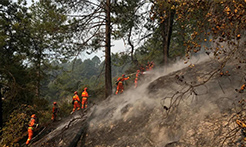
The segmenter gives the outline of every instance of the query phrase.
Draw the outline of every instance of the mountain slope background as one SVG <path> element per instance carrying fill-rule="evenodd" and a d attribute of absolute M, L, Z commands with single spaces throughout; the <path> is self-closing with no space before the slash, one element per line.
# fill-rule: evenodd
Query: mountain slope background
<path fill-rule="evenodd" d="M 240 129 L 234 121 L 242 115 L 242 110 L 244 102 L 240 101 L 246 95 L 237 91 L 244 82 L 244 76 L 245 66 L 243 62 L 239 64 L 230 59 L 222 70 L 221 63 L 208 57 L 201 56 L 190 61 L 190 66 L 179 63 L 174 64 L 167 69 L 168 72 L 155 70 L 145 75 L 140 86 L 136 89 L 132 88 L 125 90 L 123 94 L 112 96 L 99 104 L 92 106 L 86 111 L 81 110 L 75 113 L 63 120 L 51 131 L 38 140 L 33 142 L 30 146 L 63 146 L 110 147 L 122 146 L 129 147 L 143 147 L 156 146 L 154 147 L 189 146 L 235 146 L 240 143 Z"/>

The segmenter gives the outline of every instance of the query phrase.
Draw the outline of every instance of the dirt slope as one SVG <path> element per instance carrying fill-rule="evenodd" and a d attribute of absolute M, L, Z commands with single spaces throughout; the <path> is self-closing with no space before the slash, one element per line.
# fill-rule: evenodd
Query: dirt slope
<path fill-rule="evenodd" d="M 230 128 L 236 128 L 236 123 L 231 123 L 226 125 L 230 117 L 234 113 L 235 103 L 242 98 L 246 94 L 236 92 L 235 89 L 240 87 L 244 83 L 243 74 L 245 67 L 241 65 L 241 68 L 236 68 L 238 65 L 231 63 L 222 70 L 224 71 L 228 70 L 230 74 L 221 76 L 218 71 L 213 72 L 221 66 L 218 62 L 208 60 L 201 63 L 195 63 L 195 66 L 181 68 L 178 63 L 167 70 L 172 72 L 159 73 L 158 71 L 154 71 L 155 75 L 151 74 L 148 81 L 143 84 L 136 89 L 132 88 L 127 90 L 123 94 L 111 97 L 100 104 L 93 106 L 85 113 L 80 111 L 66 119 L 54 130 L 36 142 L 31 146 L 65 146 L 98 147 L 148 147 L 152 146 L 159 147 L 185 146 L 189 147 L 196 146 L 203 146 L 210 147 L 219 146 L 223 141 L 227 133 Z M 189 86 L 192 85 L 198 85 L 208 79 L 212 73 L 214 75 L 209 81 L 199 86 Z M 223 144 L 227 147 L 228 140 Z"/>

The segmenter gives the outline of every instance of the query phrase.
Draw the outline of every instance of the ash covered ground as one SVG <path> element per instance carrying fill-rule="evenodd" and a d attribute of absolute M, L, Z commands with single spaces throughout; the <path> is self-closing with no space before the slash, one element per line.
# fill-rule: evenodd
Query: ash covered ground
<path fill-rule="evenodd" d="M 135 89 L 131 87 L 125 90 L 123 94 L 111 96 L 104 101 L 91 107 L 86 111 L 81 110 L 64 119 L 51 128 L 51 126 L 47 127 L 45 133 L 32 142 L 31 146 L 61 146 L 94 147 L 178 147 L 207 146 L 205 147 L 224 146 L 236 146 L 240 143 L 235 142 L 240 138 L 240 132 L 232 116 L 236 114 L 239 108 L 238 103 L 246 94 L 235 91 L 244 83 L 244 72 L 246 68 L 244 64 L 239 65 L 230 61 L 222 70 L 218 70 L 222 66 L 219 62 L 209 58 L 197 58 L 190 61 L 191 64 L 176 63 L 164 71 L 155 69 L 146 78 L 139 87 Z M 235 134 L 230 134 L 234 130 Z"/>

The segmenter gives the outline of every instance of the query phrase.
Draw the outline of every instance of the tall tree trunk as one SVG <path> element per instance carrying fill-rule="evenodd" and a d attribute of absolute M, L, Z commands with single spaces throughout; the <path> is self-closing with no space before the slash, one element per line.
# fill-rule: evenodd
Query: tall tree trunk
<path fill-rule="evenodd" d="M 162 35 L 163 43 L 162 41 L 163 47 L 163 63 L 165 67 L 168 63 L 169 54 L 170 44 L 170 43 L 172 32 L 173 21 L 175 12 L 169 8 L 168 13 L 167 12 L 168 17 L 161 25 L 162 31 Z"/>
<path fill-rule="evenodd" d="M 35 94 L 36 98 L 39 98 L 40 96 L 40 88 L 41 72 L 41 55 L 42 57 L 41 52 L 42 54 L 41 50 L 35 41 L 34 39 L 34 44 L 35 50 L 37 50 L 36 60 L 37 60 L 35 64 L 36 64 L 36 70 L 35 68 L 36 72 L 36 81 Z"/>
<path fill-rule="evenodd" d="M 106 13 L 106 37 L 105 54 L 105 96 L 106 98 L 112 94 L 112 86 L 111 69 L 111 41 L 110 43 L 111 37 L 111 29 L 110 22 L 111 24 L 110 17 L 110 0 L 107 0 L 106 3 L 106 9 L 105 7 Z"/>
<path fill-rule="evenodd" d="M 168 30 L 168 33 L 167 38 L 168 36 L 167 40 L 168 50 L 167 49 L 168 53 L 167 51 L 168 58 L 170 56 L 169 53 L 170 44 L 172 32 L 173 23 L 175 12 L 175 10 L 169 9 L 169 13 L 168 24 L 168 28 L 167 26 Z"/>
<path fill-rule="evenodd" d="M 168 51 L 166 37 L 167 39 L 166 35 L 167 37 L 166 28 L 166 21 L 164 21 L 164 22 L 160 24 L 161 30 L 162 42 L 163 56 L 162 63 L 164 66 L 167 65 Z"/>
<path fill-rule="evenodd" d="M 36 97 L 36 98 L 40 98 L 40 88 L 41 74 L 41 62 L 39 58 L 38 60 L 37 68 L 36 71 L 37 69 L 36 74 L 37 78 L 36 87 L 36 95 L 35 93 Z"/>

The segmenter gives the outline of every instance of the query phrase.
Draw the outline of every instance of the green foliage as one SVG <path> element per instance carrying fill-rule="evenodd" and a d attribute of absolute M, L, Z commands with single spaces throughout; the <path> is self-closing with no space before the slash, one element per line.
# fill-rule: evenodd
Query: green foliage
<path fill-rule="evenodd" d="M 50 72 L 48 77 L 46 77 L 47 82 L 42 83 L 45 85 L 42 85 L 41 89 L 45 91 L 44 95 L 50 102 L 54 101 L 58 101 L 68 96 L 72 96 L 74 91 L 82 92 L 84 87 L 87 86 L 90 90 L 91 88 L 89 87 L 93 87 L 92 89 L 100 87 L 102 87 L 103 83 L 102 82 L 102 76 L 99 75 L 100 73 L 99 69 L 101 65 L 100 64 L 100 60 L 97 56 L 91 59 L 93 60 L 88 59 L 82 62 L 82 60 L 81 59 L 70 61 L 72 62 L 64 63 L 65 64 L 53 63 L 55 67 L 57 64 L 59 67 L 56 72 Z M 45 90 L 47 86 L 48 88 L 49 89 Z"/>
<path fill-rule="evenodd" d="M 71 102 L 71 98 L 70 101 L 62 100 L 58 103 L 58 110 L 59 108 L 57 115 L 60 119 L 60 116 L 62 118 L 67 116 L 71 113 L 73 106 Z"/>
<path fill-rule="evenodd" d="M 104 90 L 105 90 L 104 86 L 101 86 L 96 88 L 90 89 L 88 91 L 89 95 L 91 95 L 88 99 L 88 104 L 89 106 L 93 104 L 98 104 L 105 99 L 104 94 Z"/>
<path fill-rule="evenodd" d="M 49 118 L 48 114 L 47 100 L 39 98 L 37 98 L 37 92 L 40 85 L 45 83 L 44 77 L 46 77 L 45 69 L 48 72 L 53 70 L 49 64 L 50 60 L 59 58 L 64 55 L 69 56 L 71 55 L 69 51 L 74 48 L 70 44 L 69 49 L 67 46 L 72 34 L 69 29 L 67 23 L 65 24 L 67 18 L 64 14 L 62 9 L 57 7 L 49 1 L 42 1 L 35 3 L 29 8 L 26 7 L 24 1 L 20 1 L 17 3 L 4 1 L 4 4 L 1 0 L 0 13 L 0 61 L 0 84 L 9 89 L 6 92 L 3 96 L 4 97 L 2 110 L 4 111 L 3 116 L 4 130 L 6 136 L 13 135 L 4 141 L 8 144 L 13 145 L 13 139 L 19 138 L 21 133 L 23 133 L 21 126 L 24 122 L 21 117 L 25 114 L 29 120 L 29 110 L 26 110 L 28 106 L 36 108 L 31 110 L 33 114 L 37 110 L 41 123 L 46 122 Z M 42 96 L 44 96 L 45 91 L 43 91 Z M 18 126 L 18 121 L 20 121 Z"/>
<path fill-rule="evenodd" d="M 144 25 L 146 22 L 146 16 L 148 15 L 147 10 L 143 9 L 148 2 L 144 0 L 133 0 L 135 1 L 129 0 L 123 0 L 121 1 L 116 1 L 112 2 L 112 24 L 116 27 L 113 27 L 112 32 L 113 39 L 123 39 L 124 41 L 125 46 L 129 46 L 131 56 L 130 60 L 131 59 L 133 63 L 130 63 L 136 65 L 138 61 L 138 60 L 135 55 L 134 57 L 135 48 L 139 46 L 139 44 L 140 40 L 144 38 L 149 32 L 147 31 L 146 35 L 143 30 L 145 30 Z"/>
<path fill-rule="evenodd" d="M 31 115 L 35 113 L 39 118 L 39 115 L 35 107 L 28 105 L 21 105 L 18 109 L 13 111 L 9 116 L 8 122 L 6 124 L 3 128 L 2 131 L 3 145 L 12 146 L 18 146 L 18 139 L 22 138 L 25 133 L 27 132 L 28 124 Z"/>
<path fill-rule="evenodd" d="M 53 66 L 59 65 L 59 67 L 56 71 L 50 72 L 46 78 L 47 82 L 43 82 L 41 89 L 46 93 L 43 93 L 43 97 L 44 97 L 51 103 L 54 101 L 61 103 L 61 108 L 64 113 L 70 113 L 72 108 L 71 103 L 72 97 L 74 91 L 78 91 L 80 95 L 85 87 L 88 87 L 88 92 L 90 96 L 89 100 L 90 98 L 91 103 L 95 103 L 99 102 L 104 99 L 104 77 L 102 73 L 102 70 L 104 66 L 104 62 L 101 63 L 99 58 L 96 56 L 91 59 L 88 59 L 83 61 L 79 59 L 69 62 L 61 64 L 52 62 Z M 112 54 L 112 61 L 118 64 L 112 65 L 112 75 L 117 78 L 124 73 L 134 72 L 138 69 L 136 69 L 125 71 L 130 68 L 130 57 L 126 54 Z M 113 83 L 114 85 L 114 80 Z"/>
<path fill-rule="evenodd" d="M 5 124 L 2 130 L 3 144 L 11 146 L 18 146 L 18 141 L 28 134 L 27 133 L 28 123 L 30 119 L 32 114 L 36 114 L 37 118 L 37 120 L 40 125 L 45 124 L 49 121 L 51 117 L 51 113 L 48 107 L 47 102 L 46 100 L 42 99 L 34 99 L 34 103 L 33 106 L 25 104 L 18 105 L 20 106 L 15 108 L 12 112 L 6 119 L 7 120 L 8 120 Z"/>
<path fill-rule="evenodd" d="M 32 75 L 32 69 L 28 67 L 24 64 L 28 54 L 28 50 L 30 45 L 30 37 L 29 39 L 30 34 L 28 29 L 30 16 L 27 11 L 27 8 L 23 5 L 19 5 L 16 3 L 7 3 L 1 7 L 0 16 L 0 36 L 1 40 L 0 47 L 0 83 L 9 89 L 4 95 L 3 108 L 4 115 L 0 117 L 3 117 L 3 122 L 6 122 L 9 115 L 15 109 L 20 105 L 24 103 L 27 104 L 31 104 L 32 102 L 31 98 L 34 96 L 34 89 Z"/>
<path fill-rule="evenodd" d="M 154 33 L 153 36 L 154 37 L 149 38 L 142 46 L 137 49 L 135 53 L 140 63 L 140 64 L 144 64 L 148 63 L 145 61 L 155 61 L 156 63 L 160 63 L 162 59 L 162 56 L 159 55 L 161 55 L 163 51 L 162 50 L 162 43 L 161 39 L 159 35 Z M 159 30 L 157 29 L 156 31 L 158 32 Z"/>
<path fill-rule="evenodd" d="M 99 66 L 101 62 L 99 57 L 97 56 L 95 56 L 91 59 L 94 64 L 95 67 L 99 67 Z"/>
<path fill-rule="evenodd" d="M 119 53 L 112 54 L 112 66 L 113 64 L 112 69 L 112 75 L 113 77 L 117 76 L 121 76 L 131 65 L 130 56 L 127 54 L 123 52 Z"/>
<path fill-rule="evenodd" d="M 120 1 L 116 1 L 115 3 L 112 3 L 112 14 L 113 12 L 112 23 L 118 26 L 117 27 L 115 30 L 114 29 L 112 35 L 117 39 L 124 37 L 128 37 L 127 36 L 131 29 L 139 30 L 138 29 L 140 28 L 138 26 L 140 22 L 141 18 L 141 14 L 139 13 L 138 12 L 141 7 L 139 7 L 145 3 L 140 0 L 124 0 Z"/>

